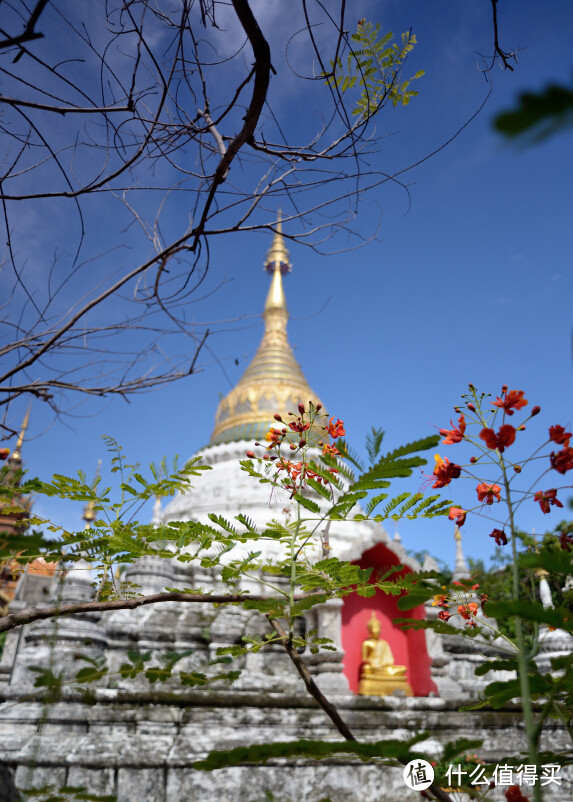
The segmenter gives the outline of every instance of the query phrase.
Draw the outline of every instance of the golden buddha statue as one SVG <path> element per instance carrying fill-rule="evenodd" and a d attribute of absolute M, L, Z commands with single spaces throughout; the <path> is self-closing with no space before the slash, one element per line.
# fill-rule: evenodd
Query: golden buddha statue
<path fill-rule="evenodd" d="M 413 692 L 406 678 L 406 667 L 395 664 L 393 655 L 389 644 L 380 638 L 381 624 L 373 610 L 367 625 L 371 637 L 364 640 L 362 647 L 362 661 L 360 671 L 358 694 L 372 696 L 401 695 L 412 696 Z"/>

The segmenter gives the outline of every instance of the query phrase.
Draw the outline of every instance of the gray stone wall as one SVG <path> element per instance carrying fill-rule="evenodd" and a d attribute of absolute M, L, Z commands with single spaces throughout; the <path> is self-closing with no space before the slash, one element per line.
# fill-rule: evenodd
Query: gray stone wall
<path fill-rule="evenodd" d="M 60 703 L 46 706 L 36 701 L 21 701 L 21 688 L 17 696 L 10 688 L 4 689 L 4 703 L 0 707 L 0 763 L 21 788 L 49 783 L 87 786 L 93 792 L 116 795 L 118 802 L 276 802 L 349 802 L 409 802 L 421 798 L 405 786 L 400 769 L 344 758 L 315 763 L 303 760 L 278 760 L 263 766 L 241 766 L 208 773 L 192 769 L 193 762 L 204 757 L 211 749 L 302 738 L 342 740 L 326 716 L 302 690 L 299 694 L 242 692 L 235 690 L 143 693 L 98 688 L 93 705 L 82 704 L 78 695 L 69 691 Z M 484 739 L 480 754 L 494 763 L 525 746 L 520 711 L 516 704 L 499 711 L 459 712 L 459 703 L 435 698 L 365 698 L 343 695 L 332 699 L 359 740 L 406 738 L 419 731 L 426 731 L 429 737 L 419 748 L 438 758 L 444 743 L 462 737 Z M 551 722 L 545 743 L 555 749 L 567 744 L 569 737 L 561 722 Z M 571 802 L 568 786 L 554 786 L 545 798 L 554 802 Z M 492 800 L 504 800 L 502 788 L 495 790 Z"/>

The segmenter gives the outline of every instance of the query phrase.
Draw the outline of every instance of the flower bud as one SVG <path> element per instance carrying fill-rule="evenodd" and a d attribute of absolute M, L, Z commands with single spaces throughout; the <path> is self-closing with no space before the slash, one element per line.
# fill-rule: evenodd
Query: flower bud
<path fill-rule="evenodd" d="M 299 442 L 299 447 L 303 448 L 306 444 L 306 440 L 302 439 Z"/>
<path fill-rule="evenodd" d="M 470 463 L 473 464 L 475 464 L 477 461 L 477 457 L 473 456 L 470 459 Z"/>
<path fill-rule="evenodd" d="M 467 407 L 470 411 L 475 412 L 476 410 L 475 405 L 471 402 L 467 404 Z"/>
<path fill-rule="evenodd" d="M 474 385 L 471 383 L 469 383 L 468 387 L 470 391 L 474 391 L 475 389 Z"/>
<path fill-rule="evenodd" d="M 320 403 L 319 402 L 316 406 L 316 411 L 319 412 L 322 408 L 322 404 Z"/>
<path fill-rule="evenodd" d="M 522 469 L 521 468 L 519 465 L 514 465 L 514 470 L 516 473 L 520 473 Z"/>
<path fill-rule="evenodd" d="M 523 431 L 527 428 L 522 424 L 521 426 L 517 427 L 516 431 Z"/>
<path fill-rule="evenodd" d="M 294 444 L 290 444 L 290 450 L 296 450 L 297 446 Z"/>
<path fill-rule="evenodd" d="M 274 415 L 274 419 L 279 422 L 282 422 L 282 418 L 280 414 L 279 413 L 275 413 Z"/>
<path fill-rule="evenodd" d="M 271 459 L 270 458 L 269 454 L 266 453 L 263 455 L 263 459 L 267 460 Z"/>
<path fill-rule="evenodd" d="M 255 458 L 255 455 L 253 451 L 248 450 L 247 452 L 246 450 L 246 456 L 249 458 Z"/>
<path fill-rule="evenodd" d="M 301 415 L 305 413 L 305 407 L 303 403 L 302 402 L 298 404 L 298 408 L 299 412 Z"/>
<path fill-rule="evenodd" d="M 455 405 L 454 410 L 458 415 L 461 411 L 460 408 L 457 406 L 456 407 Z"/>
<path fill-rule="evenodd" d="M 501 389 L 501 392 L 502 394 L 506 394 L 507 392 L 507 385 L 504 384 Z"/>
<path fill-rule="evenodd" d="M 287 431 L 287 429 L 285 428 L 282 429 L 282 434 L 285 435 L 286 435 Z"/>
<path fill-rule="evenodd" d="M 540 413 L 541 409 L 540 406 L 534 406 L 531 411 L 530 416 L 533 417 Z"/>

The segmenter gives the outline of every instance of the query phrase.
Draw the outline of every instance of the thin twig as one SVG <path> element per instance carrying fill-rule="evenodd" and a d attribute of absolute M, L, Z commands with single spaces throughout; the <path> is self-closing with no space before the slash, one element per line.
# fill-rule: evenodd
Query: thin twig
<path fill-rule="evenodd" d="M 269 615 L 266 615 L 269 621 L 279 636 L 286 651 L 304 682 L 309 693 L 326 713 L 340 733 L 346 740 L 356 742 L 357 740 L 348 726 L 341 717 L 336 708 L 324 695 L 319 689 L 297 651 L 293 647 L 287 634 L 278 621 Z"/>

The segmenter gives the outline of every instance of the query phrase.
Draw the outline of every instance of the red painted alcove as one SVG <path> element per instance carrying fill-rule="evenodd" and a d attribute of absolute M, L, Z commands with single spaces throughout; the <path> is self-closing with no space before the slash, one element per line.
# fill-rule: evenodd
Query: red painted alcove
<path fill-rule="evenodd" d="M 421 619 L 425 618 L 424 609 L 422 605 L 407 612 L 400 611 L 397 606 L 398 596 L 390 596 L 377 589 L 375 597 L 366 598 L 353 593 L 345 597 L 342 609 L 342 645 L 345 652 L 344 663 L 344 672 L 354 693 L 358 692 L 359 674 L 362 642 L 368 636 L 367 623 L 374 609 L 381 623 L 381 638 L 389 642 L 396 664 L 407 666 L 407 678 L 415 696 L 427 696 L 432 692 L 437 694 L 437 688 L 431 679 L 430 670 L 431 660 L 427 653 L 424 630 L 403 630 L 392 624 L 393 618 L 406 617 Z M 371 582 L 375 581 L 380 570 L 384 571 L 400 562 L 397 556 L 384 544 L 379 544 L 363 553 L 361 558 L 353 563 L 364 569 L 373 568 Z"/>

